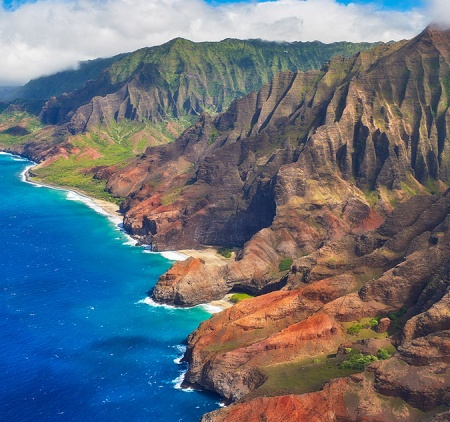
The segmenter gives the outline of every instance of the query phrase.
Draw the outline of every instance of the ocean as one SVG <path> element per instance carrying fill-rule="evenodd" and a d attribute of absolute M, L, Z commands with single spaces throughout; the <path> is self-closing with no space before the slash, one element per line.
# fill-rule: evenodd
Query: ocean
<path fill-rule="evenodd" d="M 181 390 L 179 384 L 187 367 L 178 361 L 184 350 L 183 344 L 188 334 L 211 315 L 206 308 L 179 309 L 155 305 L 146 298 L 146 292 L 153 287 L 160 275 L 169 268 L 172 262 L 157 254 L 149 253 L 142 247 L 135 246 L 117 224 L 86 205 L 78 195 L 65 191 L 36 186 L 22 181 L 21 174 L 31 162 L 14 156 L 0 153 L 0 314 L 0 374 L 0 421 L 198 421 L 202 414 L 219 407 L 219 396 L 204 392 Z"/>

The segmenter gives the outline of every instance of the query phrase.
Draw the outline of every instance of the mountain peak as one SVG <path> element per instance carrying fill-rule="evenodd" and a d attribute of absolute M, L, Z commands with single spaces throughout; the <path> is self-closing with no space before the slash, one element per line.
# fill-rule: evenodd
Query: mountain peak
<path fill-rule="evenodd" d="M 194 44 L 194 42 L 184 38 L 180 37 L 177 37 L 171 40 L 166 43 L 167 46 L 172 47 L 176 46 L 177 47 L 189 45 Z"/>
<path fill-rule="evenodd" d="M 425 28 L 416 38 L 418 40 L 428 40 L 434 43 L 440 43 L 444 42 L 448 43 L 450 40 L 450 28 L 437 24 L 432 23 Z"/>

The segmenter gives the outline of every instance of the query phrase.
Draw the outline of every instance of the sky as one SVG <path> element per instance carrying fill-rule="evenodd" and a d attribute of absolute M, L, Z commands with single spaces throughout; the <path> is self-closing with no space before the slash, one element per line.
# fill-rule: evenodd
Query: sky
<path fill-rule="evenodd" d="M 21 85 L 33 78 L 70 68 L 75 68 L 80 60 L 87 60 L 99 57 L 107 57 L 149 46 L 158 45 L 179 36 L 195 41 L 218 41 L 225 38 L 258 38 L 277 41 L 309 41 L 318 40 L 323 42 L 346 41 L 386 41 L 412 38 L 419 33 L 432 21 L 450 26 L 450 13 L 449 0 L 272 0 L 268 1 L 248 0 L 3 0 L 0 10 L 0 85 Z"/>

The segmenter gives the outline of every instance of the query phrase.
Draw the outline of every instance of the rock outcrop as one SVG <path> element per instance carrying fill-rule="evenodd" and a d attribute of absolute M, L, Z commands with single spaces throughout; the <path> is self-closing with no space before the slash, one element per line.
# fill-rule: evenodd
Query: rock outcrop
<path fill-rule="evenodd" d="M 348 235 L 308 256 L 294 261 L 283 290 L 246 300 L 204 322 L 188 339 L 188 348 L 185 358 L 190 365 L 185 382 L 218 392 L 227 400 L 238 404 L 205 416 L 204 421 L 239 420 L 257 420 L 264 415 L 270 420 L 281 420 L 291 411 L 296 420 L 355 420 L 405 421 L 432 420 L 435 414 L 450 405 L 450 323 L 449 316 L 450 266 L 450 190 L 441 196 L 412 198 L 397 208 L 379 228 L 363 235 Z M 304 395 L 256 398 L 259 394 L 270 395 L 271 390 L 264 385 L 272 385 L 273 368 L 280 364 L 315 365 L 306 361 L 316 359 L 319 369 L 321 356 L 352 350 L 375 354 L 383 346 L 380 340 L 367 340 L 377 336 L 376 330 L 368 331 L 361 341 L 345 328 L 366 318 L 385 320 L 388 314 L 391 327 L 386 335 L 398 350 L 390 359 L 372 363 L 363 376 L 333 381 L 321 391 Z M 404 315 L 400 322 L 396 320 L 397 315 Z M 345 257 L 339 266 L 335 262 Z"/>
<path fill-rule="evenodd" d="M 235 261 L 222 268 L 180 273 L 180 278 L 172 277 L 173 286 L 165 279 L 156 290 L 156 299 L 181 305 L 197 304 L 200 298 L 195 291 L 195 284 L 207 276 L 215 286 L 200 299 L 218 299 L 220 294 L 234 288 L 255 294 L 276 290 L 286 284 L 285 275 L 278 270 L 282 259 L 305 255 L 349 233 L 363 233 L 378 226 L 395 205 L 418 193 L 442 191 L 449 179 L 448 122 L 448 94 L 445 82 L 449 76 L 449 57 L 450 33 L 430 27 L 411 41 L 379 46 L 349 59 L 335 58 L 321 71 L 280 73 L 269 85 L 233 103 L 227 111 L 214 118 L 205 114 L 173 144 L 148 149 L 144 156 L 109 177 L 108 190 L 115 195 L 128 196 L 122 208 L 125 213 L 125 227 L 157 250 L 184 248 L 200 248 L 204 245 L 236 246 L 243 248 Z M 213 271 L 210 277 L 204 271 Z"/>

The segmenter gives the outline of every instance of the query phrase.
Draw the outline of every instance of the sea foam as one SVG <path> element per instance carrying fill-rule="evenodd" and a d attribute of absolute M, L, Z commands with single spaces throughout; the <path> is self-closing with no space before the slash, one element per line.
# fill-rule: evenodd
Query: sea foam
<path fill-rule="evenodd" d="M 152 254 L 157 254 L 169 260 L 174 261 L 183 261 L 188 260 L 189 256 L 177 251 L 170 251 L 156 252 L 150 250 L 150 249 L 146 249 L 142 252 Z"/>
<path fill-rule="evenodd" d="M 222 307 L 217 306 L 207 303 L 205 304 L 198 305 L 198 307 L 211 314 L 219 313 L 220 312 L 224 310 Z"/>
<path fill-rule="evenodd" d="M 149 297 L 147 297 L 135 303 L 138 304 L 145 304 L 156 308 L 161 307 L 167 309 L 173 310 L 177 309 L 182 310 L 191 309 L 193 308 L 185 308 L 177 307 L 172 305 L 162 304 L 155 301 L 151 298 Z"/>
<path fill-rule="evenodd" d="M 209 304 L 202 304 L 191 307 L 178 307 L 173 305 L 163 304 L 157 302 L 150 297 L 145 298 L 135 303 L 138 304 L 145 304 L 155 308 L 160 307 L 172 310 L 189 310 L 197 308 L 197 309 L 201 309 L 210 314 L 214 314 L 222 311 L 223 309 L 217 306 Z"/>
<path fill-rule="evenodd" d="M 186 370 L 180 371 L 180 375 L 173 380 L 172 381 L 173 384 L 175 389 L 180 390 L 184 392 L 190 393 L 195 391 L 195 389 L 191 387 L 182 387 L 182 384 L 184 380 L 185 376 L 187 372 L 187 368 Z"/>
<path fill-rule="evenodd" d="M 179 353 L 179 356 L 173 360 L 175 364 L 180 365 L 182 365 L 183 364 L 182 359 L 183 358 L 186 351 L 186 346 L 182 345 L 177 345 L 175 347 Z"/>

